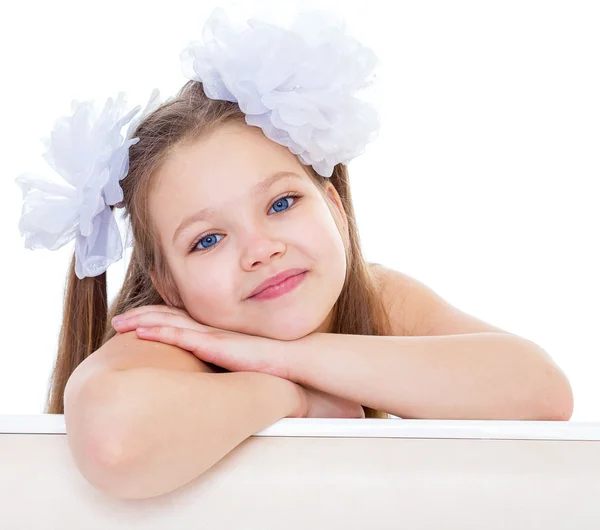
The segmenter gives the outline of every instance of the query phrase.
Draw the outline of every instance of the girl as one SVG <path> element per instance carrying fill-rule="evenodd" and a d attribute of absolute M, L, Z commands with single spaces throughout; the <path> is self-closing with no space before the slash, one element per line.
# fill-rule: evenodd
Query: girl
<path fill-rule="evenodd" d="M 206 24 L 221 27 L 221 45 L 231 47 L 227 59 L 190 46 L 181 56 L 194 64 L 191 78 L 176 97 L 159 106 L 153 98 L 139 121 L 132 125 L 122 146 L 107 140 L 128 118 L 115 120 L 106 104 L 103 143 L 113 146 L 110 159 L 101 148 L 93 149 L 95 178 L 80 184 L 81 196 L 64 195 L 74 204 L 76 248 L 70 268 L 58 352 L 47 408 L 49 414 L 65 414 L 70 448 L 83 474 L 100 489 L 123 498 L 144 498 L 171 491 L 197 477 L 247 437 L 284 417 L 387 418 L 389 413 L 404 418 L 492 419 L 569 419 L 573 399 L 567 378 L 538 345 L 460 312 L 412 277 L 366 261 L 362 255 L 350 191 L 347 162 L 362 151 L 374 128 L 373 113 L 350 96 L 372 67 L 370 52 L 350 40 L 339 40 L 340 47 L 298 48 L 307 56 L 290 70 L 288 46 L 300 46 L 290 31 L 271 41 L 266 37 L 282 30 L 258 25 L 242 34 L 227 33 L 225 13 L 217 9 Z M 123 207 L 133 233 L 133 249 L 124 284 L 108 309 L 105 268 L 122 256 L 113 214 L 114 207 Z M 64 233 L 50 232 L 59 214 L 44 219 L 24 211 L 21 227 L 30 244 L 54 248 L 68 240 Z M 52 137 L 57 142 L 68 134 L 80 141 L 78 113 Z M 261 56 L 257 41 L 270 51 L 268 69 L 247 67 Z M 329 25 L 315 13 L 309 27 Z M 70 155 L 57 144 L 53 157 Z M 333 64 L 342 65 L 331 78 Z"/>

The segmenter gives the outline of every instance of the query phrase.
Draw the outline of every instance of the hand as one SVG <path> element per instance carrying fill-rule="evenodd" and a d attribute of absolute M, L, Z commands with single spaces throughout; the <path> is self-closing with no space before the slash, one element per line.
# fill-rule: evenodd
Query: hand
<path fill-rule="evenodd" d="M 281 341 L 214 328 L 197 322 L 185 311 L 162 305 L 138 307 L 114 317 L 112 323 L 119 334 L 134 330 L 141 339 L 157 341 L 177 346 L 192 353 L 203 361 L 220 366 L 230 371 L 259 371 L 289 380 L 298 390 L 300 407 L 289 417 L 310 418 L 365 418 L 364 411 L 361 405 L 310 387 L 305 387 L 294 381 L 289 345 L 289 341 Z M 143 328 L 149 329 L 144 333 Z M 118 320 L 121 324 L 115 325 Z"/>
<path fill-rule="evenodd" d="M 221 367 L 231 371 L 253 371 L 265 373 L 293 381 L 293 372 L 291 364 L 291 349 L 288 342 L 215 328 L 198 323 L 185 311 L 163 305 L 137 307 L 115 317 L 112 322 L 117 332 L 122 333 L 134 330 L 140 339 L 155 341 L 177 346 L 192 353 L 201 360 Z"/>
<path fill-rule="evenodd" d="M 301 408 L 288 417 L 309 418 L 365 418 L 364 408 L 359 404 L 352 402 L 337 396 L 323 392 L 319 390 L 296 384 L 300 393 Z"/>

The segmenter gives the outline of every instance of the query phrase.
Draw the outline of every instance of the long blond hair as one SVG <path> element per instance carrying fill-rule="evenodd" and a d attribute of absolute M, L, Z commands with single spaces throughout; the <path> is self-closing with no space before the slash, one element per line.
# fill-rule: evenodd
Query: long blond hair
<path fill-rule="evenodd" d="M 124 193 L 123 208 L 132 230 L 134 245 L 123 285 L 109 309 L 107 300 L 106 273 L 80 280 L 75 275 L 75 255 L 69 268 L 64 301 L 64 309 L 56 362 L 52 373 L 46 406 L 46 414 L 64 414 L 64 389 L 69 378 L 77 366 L 116 333 L 110 322 L 113 317 L 135 307 L 167 304 L 151 281 L 150 272 L 174 297 L 170 304 L 184 309 L 150 220 L 147 205 L 154 174 L 175 146 L 194 141 L 208 134 L 218 126 L 231 122 L 245 123 L 244 115 L 236 103 L 207 98 L 200 82 L 188 81 L 178 94 L 146 117 L 138 126 L 133 136 L 141 138 L 139 142 L 129 148 L 129 173 L 120 183 Z M 339 195 L 347 217 L 349 240 L 346 247 L 347 265 L 346 279 L 333 311 L 331 333 L 370 335 L 391 335 L 391 327 L 381 296 L 381 289 L 362 255 L 350 190 L 347 167 L 338 163 L 329 179 L 316 173 L 311 166 L 303 166 L 323 194 L 328 181 L 332 183 Z M 387 413 L 364 407 L 366 417 L 387 418 Z M 343 230 L 340 220 L 336 218 L 338 229 Z"/>

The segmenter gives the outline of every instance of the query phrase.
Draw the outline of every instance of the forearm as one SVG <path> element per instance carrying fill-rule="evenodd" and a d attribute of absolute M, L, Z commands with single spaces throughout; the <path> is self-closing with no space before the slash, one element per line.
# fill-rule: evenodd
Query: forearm
<path fill-rule="evenodd" d="M 569 419 L 572 407 L 571 388 L 565 376 L 544 351 L 533 343 L 512 335 L 497 333 L 481 333 L 457 335 L 405 337 L 393 336 L 373 336 L 315 333 L 291 344 L 297 348 L 292 357 L 297 360 L 293 368 L 295 381 L 403 418 L 452 419 L 494 419 L 539 420 Z"/>
<path fill-rule="evenodd" d="M 115 448 L 105 445 L 106 484 L 97 484 L 111 495 L 122 498 L 147 498 L 173 491 L 199 476 L 248 437 L 282 418 L 294 414 L 299 402 L 293 382 L 270 375 L 256 372 L 239 372 L 216 374 L 145 368 L 115 372 L 107 387 L 112 390 L 113 398 L 107 398 L 107 416 L 106 425 L 112 431 Z"/>

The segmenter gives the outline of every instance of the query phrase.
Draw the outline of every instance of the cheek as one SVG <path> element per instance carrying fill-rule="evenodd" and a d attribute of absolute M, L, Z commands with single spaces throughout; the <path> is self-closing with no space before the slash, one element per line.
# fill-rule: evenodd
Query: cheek
<path fill-rule="evenodd" d="M 204 320 L 227 311 L 227 309 L 231 304 L 234 299 L 233 284 L 231 280 L 231 276 L 221 269 L 213 271 L 208 267 L 202 267 L 202 273 L 196 271 L 190 272 L 183 283 L 184 287 L 182 294 L 186 307 L 191 314 L 199 316 Z"/>
<path fill-rule="evenodd" d="M 304 237 L 307 245 L 312 249 L 313 256 L 321 260 L 333 261 L 336 263 L 340 261 L 345 262 L 345 245 L 339 230 L 328 211 L 324 211 L 319 215 L 314 216 L 310 226 L 309 230 L 305 231 Z"/>

